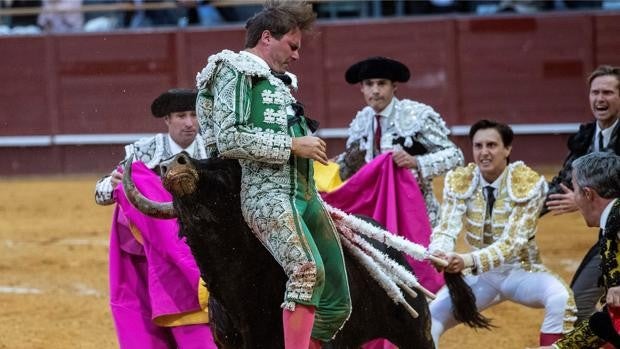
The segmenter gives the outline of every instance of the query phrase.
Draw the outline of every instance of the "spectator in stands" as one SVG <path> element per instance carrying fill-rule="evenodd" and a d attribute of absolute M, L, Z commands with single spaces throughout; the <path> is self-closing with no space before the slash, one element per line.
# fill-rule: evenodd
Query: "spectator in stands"
<path fill-rule="evenodd" d="M 41 13 L 39 14 L 38 21 L 39 26 L 46 32 L 60 33 L 81 31 L 84 23 L 84 16 L 81 10 L 82 0 L 43 0 L 43 5 Z"/>
<path fill-rule="evenodd" d="M 448 0 L 423 0 L 419 1 L 406 1 L 406 12 L 414 14 L 435 14 L 458 13 L 464 13 L 473 11 L 474 2 L 470 1 Z"/>
<path fill-rule="evenodd" d="M 497 12 L 504 13 L 520 13 L 529 14 L 538 12 L 547 9 L 549 4 L 553 4 L 548 1 L 520 0 L 503 0 L 498 4 Z"/>
<path fill-rule="evenodd" d="M 578 132 L 569 139 L 568 143 L 569 153 L 560 172 L 552 180 L 549 185 L 549 194 L 542 215 L 550 211 L 557 215 L 576 211 L 577 207 L 571 181 L 572 164 L 574 160 L 586 154 L 597 151 L 612 152 L 620 155 L 620 124 L 618 120 L 620 116 L 620 67 L 604 66 L 599 67 L 591 73 L 588 79 L 590 108 L 595 120 L 581 126 Z M 604 290 L 598 283 L 601 273 L 599 267 L 601 263 L 599 242 L 595 242 L 583 259 L 571 283 L 578 311 L 578 321 L 586 319 L 595 311 L 596 305 L 603 294 Z"/>
<path fill-rule="evenodd" d="M 251 4 L 240 5 L 219 7 L 219 11 L 223 18 L 226 22 L 235 23 L 244 23 L 256 13 L 262 10 L 262 5 Z"/>
<path fill-rule="evenodd" d="M 171 26 L 178 26 L 179 12 L 176 0 L 124 0 L 125 2 L 133 4 L 137 7 L 135 10 L 126 12 L 125 17 L 125 26 L 132 28 L 148 27 Z M 154 5 L 156 4 L 162 4 L 164 8 L 154 9 L 146 9 L 140 7 L 144 5 Z"/>
<path fill-rule="evenodd" d="M 108 11 L 89 11 L 84 13 L 84 31 L 90 32 L 97 31 L 109 31 L 123 26 L 124 16 L 122 12 L 117 10 L 110 10 Z M 121 4 L 123 0 L 82 0 L 85 7 L 91 6 L 104 5 L 112 6 Z"/>
<path fill-rule="evenodd" d="M 37 21 L 38 14 L 29 14 L 27 15 L 15 15 L 8 18 L 7 25 L 12 28 L 19 27 L 38 26 Z M 12 9 L 29 8 L 40 8 L 42 5 L 42 0 L 0 0 L 0 8 Z"/>
<path fill-rule="evenodd" d="M 613 2 L 617 2 L 617 0 L 608 1 L 594 0 L 559 0 L 554 2 L 558 5 L 556 5 L 556 9 L 560 9 L 562 6 L 568 9 L 577 10 L 599 9 L 603 7 L 604 3 Z"/>
<path fill-rule="evenodd" d="M 219 25 L 225 22 L 225 21 L 220 12 L 219 8 L 212 5 L 210 0 L 177 0 L 180 5 L 185 8 L 186 14 L 187 24 L 191 25 L 212 26 Z"/>

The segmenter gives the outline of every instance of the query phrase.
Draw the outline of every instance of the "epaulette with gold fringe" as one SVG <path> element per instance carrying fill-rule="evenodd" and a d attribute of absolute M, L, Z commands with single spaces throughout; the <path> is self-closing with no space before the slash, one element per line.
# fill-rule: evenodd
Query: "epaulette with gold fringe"
<path fill-rule="evenodd" d="M 473 162 L 464 167 L 459 167 L 449 172 L 446 176 L 444 192 L 444 196 L 453 196 L 462 199 L 469 198 L 478 184 L 478 180 L 479 176 L 476 176 L 476 166 Z"/>
<path fill-rule="evenodd" d="M 512 200 L 516 202 L 524 202 L 529 200 L 542 190 L 544 196 L 547 191 L 547 184 L 543 176 L 542 176 L 520 161 L 518 161 L 509 165 L 507 182 L 508 188 L 508 192 Z"/>

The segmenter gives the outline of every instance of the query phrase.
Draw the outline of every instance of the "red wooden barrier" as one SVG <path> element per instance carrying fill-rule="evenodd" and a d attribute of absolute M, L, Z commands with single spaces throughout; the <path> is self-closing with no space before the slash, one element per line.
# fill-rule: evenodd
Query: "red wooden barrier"
<path fill-rule="evenodd" d="M 322 128 L 345 128 L 364 102 L 358 86 L 350 86 L 344 80 L 344 72 L 351 63 L 369 56 L 384 55 L 403 61 L 412 70 L 412 80 L 398 86 L 397 96 L 427 103 L 439 112 L 450 126 L 470 124 L 481 118 L 491 118 L 514 124 L 546 124 L 583 122 L 590 119 L 585 78 L 594 67 L 603 63 L 620 65 L 620 43 L 616 34 L 620 29 L 620 13 L 571 12 L 563 14 L 541 14 L 529 16 L 459 17 L 435 17 L 320 23 L 315 36 L 303 39 L 301 61 L 290 68 L 300 79 L 300 88 L 296 96 L 305 104 L 308 114 L 321 121 Z M 0 175 L 39 173 L 107 172 L 122 156 L 122 144 L 72 144 L 80 141 L 60 143 L 53 136 L 153 133 L 165 129 L 162 121 L 151 117 L 149 107 L 152 99 L 162 91 L 172 87 L 194 87 L 196 74 L 206 63 L 208 56 L 225 48 L 237 51 L 243 49 L 244 31 L 240 26 L 228 27 L 42 36 L 0 37 L 0 79 L 3 83 L 0 93 L 0 157 L 7 165 L 0 168 Z M 560 163 L 565 155 L 566 134 L 557 136 L 543 135 L 516 136 L 514 158 L 533 163 Z M 7 136 L 44 136 L 40 147 L 21 147 Z M 342 151 L 343 140 L 329 140 L 329 152 L 332 156 Z M 455 138 L 466 154 L 470 152 L 468 142 L 461 136 Z"/>

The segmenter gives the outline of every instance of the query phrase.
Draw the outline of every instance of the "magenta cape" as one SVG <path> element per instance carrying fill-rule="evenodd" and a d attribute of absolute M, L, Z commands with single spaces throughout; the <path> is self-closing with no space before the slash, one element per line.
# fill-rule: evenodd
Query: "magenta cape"
<path fill-rule="evenodd" d="M 427 213 L 424 199 L 416 181 L 410 170 L 398 167 L 392 162 L 392 153 L 387 153 L 377 157 L 364 166 L 338 189 L 329 193 L 323 193 L 322 197 L 327 203 L 348 213 L 363 215 L 371 217 L 383 225 L 389 231 L 423 246 L 428 247 L 432 230 Z M 417 278 L 422 285 L 432 292 L 439 290 L 444 284 L 443 277 L 429 263 L 417 261 L 411 257 L 406 256 L 409 263 L 414 270 Z M 383 339 L 375 339 L 363 345 L 363 349 L 392 349 L 397 348 L 388 341 Z"/>
<path fill-rule="evenodd" d="M 393 163 L 391 152 L 379 156 L 369 163 L 365 165 L 340 188 L 329 193 L 322 194 L 323 199 L 331 205 L 348 213 L 368 216 L 373 218 L 384 226 L 389 231 L 428 248 L 431 231 L 431 227 L 425 206 L 425 202 L 416 180 L 408 169 L 400 168 Z M 407 255 L 407 260 L 415 271 L 416 276 L 421 284 L 433 293 L 437 291 L 444 285 L 443 276 L 433 268 L 430 263 L 417 261 Z"/>
<path fill-rule="evenodd" d="M 157 219 L 145 216 L 130 204 L 124 193 L 122 185 L 118 185 L 114 193 L 117 203 L 111 228 L 110 251 L 110 303 L 121 347 L 131 348 L 134 344 L 144 348 L 159 347 L 158 343 L 163 341 L 157 327 L 152 323 L 162 316 L 201 310 L 198 295 L 199 271 L 187 244 L 177 236 L 179 229 L 176 219 Z M 132 164 L 133 180 L 137 187 L 146 197 L 159 202 L 171 202 L 171 195 L 163 187 L 159 178 L 141 162 Z M 130 226 L 139 232 L 143 241 L 138 242 L 130 230 Z M 199 347 L 216 347 L 203 344 Z"/>

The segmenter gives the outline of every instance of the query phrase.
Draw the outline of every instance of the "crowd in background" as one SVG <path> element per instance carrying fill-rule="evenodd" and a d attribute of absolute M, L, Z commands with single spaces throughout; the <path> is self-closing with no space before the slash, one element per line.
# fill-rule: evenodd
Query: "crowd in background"
<path fill-rule="evenodd" d="M 214 26 L 226 24 L 243 23 L 263 6 L 259 4 L 240 0 L 214 2 L 206 0 L 0 0 L 0 34 L 23 34 L 109 31 L 118 29 L 156 27 Z M 319 19 L 368 18 L 442 14 L 473 14 L 484 15 L 502 13 L 531 13 L 543 11 L 559 11 L 593 9 L 612 10 L 620 10 L 620 0 L 590 0 L 586 1 L 566 0 L 492 0 L 488 1 L 440 0 L 396 0 L 390 1 L 371 0 L 367 1 L 317 1 L 313 5 Z"/>

